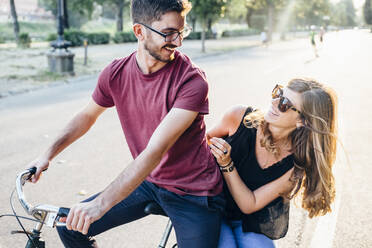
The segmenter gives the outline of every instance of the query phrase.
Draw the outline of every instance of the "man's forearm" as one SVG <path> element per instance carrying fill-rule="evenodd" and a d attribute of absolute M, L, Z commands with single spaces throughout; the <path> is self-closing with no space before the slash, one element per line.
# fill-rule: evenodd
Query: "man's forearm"
<path fill-rule="evenodd" d="M 104 213 L 131 194 L 146 178 L 159 163 L 161 159 L 162 155 L 159 153 L 148 152 L 145 150 L 119 174 L 119 176 L 108 186 L 105 189 L 95 200 L 98 204 Z"/>
<path fill-rule="evenodd" d="M 44 154 L 45 158 L 50 161 L 68 146 L 87 132 L 94 123 L 96 119 L 89 116 L 83 113 L 79 113 L 72 119 Z"/>

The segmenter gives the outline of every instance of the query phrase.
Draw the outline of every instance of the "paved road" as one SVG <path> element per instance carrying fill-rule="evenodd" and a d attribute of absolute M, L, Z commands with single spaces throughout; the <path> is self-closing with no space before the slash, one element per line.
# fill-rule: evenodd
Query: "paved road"
<path fill-rule="evenodd" d="M 238 104 L 252 105 L 264 109 L 269 104 L 271 88 L 277 83 L 284 83 L 294 77 L 304 76 L 313 77 L 332 86 L 339 95 L 340 140 L 343 145 L 335 167 L 337 190 L 337 197 L 333 213 L 326 217 L 309 220 L 303 211 L 292 204 L 289 234 L 277 243 L 277 247 L 372 247 L 372 238 L 369 234 L 372 227 L 371 193 L 372 187 L 369 182 L 372 175 L 369 144 L 372 139 L 371 115 L 369 108 L 372 104 L 371 94 L 372 90 L 371 80 L 372 34 L 363 31 L 346 31 L 326 34 L 324 46 L 319 50 L 320 57 L 315 60 L 309 41 L 305 39 L 274 44 L 267 49 L 261 47 L 236 51 L 222 55 L 196 59 L 195 62 L 205 70 L 209 78 L 210 86 L 210 115 L 206 118 L 207 126 L 211 127 L 230 106 Z M 49 144 L 54 136 L 79 109 L 87 102 L 95 84 L 94 80 L 84 80 L 79 83 L 54 87 L 12 97 L 0 99 L 0 167 L 3 171 L 0 175 L 0 214 L 10 213 L 9 200 L 16 173 L 22 170 L 24 166 Z M 126 146 L 114 109 L 105 112 L 88 134 L 56 158 L 49 170 L 37 185 L 28 185 L 26 192 L 30 201 L 35 204 L 46 203 L 63 206 L 68 206 L 87 197 L 77 194 L 83 189 L 89 195 L 103 189 L 123 168 L 131 159 L 129 151 Z M 155 247 L 166 224 L 166 218 L 151 216 L 139 221 L 110 231 L 97 238 L 102 247 Z M 9 235 L 10 230 L 19 229 L 15 220 L 2 218 L 0 222 L 0 248 L 23 247 L 27 239 L 22 235 L 14 236 Z M 44 237 L 50 247 L 61 247 L 55 231 L 45 228 Z M 20 214 L 23 210 L 17 207 Z M 349 161 L 344 157 L 347 153 Z"/>

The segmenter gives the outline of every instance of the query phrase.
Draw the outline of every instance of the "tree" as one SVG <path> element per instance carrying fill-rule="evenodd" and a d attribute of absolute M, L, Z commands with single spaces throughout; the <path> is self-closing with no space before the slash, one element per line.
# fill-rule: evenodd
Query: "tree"
<path fill-rule="evenodd" d="M 364 17 L 366 24 L 372 25 L 372 4 L 372 0 L 366 0 L 363 7 L 363 11 Z M 372 31 L 372 26 L 371 27 L 371 33 Z"/>
<path fill-rule="evenodd" d="M 274 31 L 274 21 L 276 13 L 283 8 L 288 4 L 288 1 L 286 0 L 258 0 L 256 1 L 261 1 L 261 6 L 262 6 L 266 9 L 267 17 L 267 37 L 268 41 L 271 41 L 272 39 L 272 35 Z"/>
<path fill-rule="evenodd" d="M 192 11 L 192 12 L 201 23 L 202 29 L 202 36 L 201 34 L 202 42 L 202 52 L 205 52 L 205 43 L 206 31 L 208 27 L 209 22 L 210 26 L 216 21 L 223 16 L 225 11 L 226 7 L 227 0 L 191 0 L 193 6 Z"/>
<path fill-rule="evenodd" d="M 10 7 L 12 20 L 13 24 L 13 28 L 16 41 L 17 45 L 19 42 L 19 34 L 20 30 L 18 20 L 16 9 L 15 5 L 14 0 L 10 0 Z"/>
<path fill-rule="evenodd" d="M 129 6 L 130 2 L 131 1 L 125 0 L 103 0 L 103 1 L 101 0 L 103 4 L 103 2 L 107 2 L 111 3 L 115 6 L 116 12 L 115 18 L 116 20 L 116 31 L 118 32 L 122 32 L 123 30 L 123 16 L 124 8 Z"/>
<path fill-rule="evenodd" d="M 332 21 L 335 25 L 342 26 L 353 26 L 356 24 L 356 20 L 355 9 L 352 0 L 343 0 L 339 2 L 333 7 Z"/>
<path fill-rule="evenodd" d="M 330 14 L 331 8 L 331 4 L 329 0 L 300 0 L 296 2 L 294 13 L 294 18 L 295 24 L 302 26 L 304 26 L 319 25 L 317 26 L 325 25 L 326 20 L 324 18 L 325 16 L 329 16 Z"/>
<path fill-rule="evenodd" d="M 65 28 L 75 27 L 78 28 L 86 21 L 90 18 L 92 13 L 94 9 L 94 0 L 64 0 L 64 19 L 63 23 Z M 50 10 L 57 19 L 57 6 L 58 0 L 39 0 L 39 2 L 46 10 Z"/>
<path fill-rule="evenodd" d="M 346 12 L 346 17 L 347 23 L 346 21 L 347 26 L 355 26 L 356 22 L 356 11 L 352 0 L 343 0 L 342 3 L 344 4 Z"/>
<path fill-rule="evenodd" d="M 106 6 L 113 6 L 113 7 L 115 10 L 116 29 L 117 32 L 122 32 L 123 30 L 123 17 L 124 9 L 127 7 L 129 7 L 130 1 L 131 0 L 95 0 L 96 2 L 97 3 Z"/>
<path fill-rule="evenodd" d="M 246 14 L 245 19 L 248 26 L 249 27 L 253 27 L 251 19 L 254 13 L 256 13 L 261 10 L 262 12 L 265 8 L 266 4 L 266 2 L 262 0 L 246 0 L 245 2 Z"/>
<path fill-rule="evenodd" d="M 239 23 L 242 21 L 244 21 L 247 11 L 246 6 L 245 6 L 247 1 L 245 0 L 229 0 L 226 7 L 226 17 L 228 18 L 230 22 L 235 23 Z"/>

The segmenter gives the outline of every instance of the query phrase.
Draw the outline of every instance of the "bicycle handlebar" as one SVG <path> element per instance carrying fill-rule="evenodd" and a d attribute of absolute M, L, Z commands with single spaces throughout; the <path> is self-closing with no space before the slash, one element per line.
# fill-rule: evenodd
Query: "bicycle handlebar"
<path fill-rule="evenodd" d="M 27 201 L 23 191 L 23 187 L 27 180 L 29 180 L 36 172 L 36 166 L 26 170 L 22 172 L 17 176 L 16 181 L 16 189 L 18 196 L 18 198 L 22 206 L 28 214 L 33 216 L 49 227 L 61 226 L 65 226 L 65 223 L 58 221 L 62 217 L 67 217 L 70 209 L 68 208 L 58 207 L 51 205 L 44 204 L 33 206 L 29 203 Z"/>

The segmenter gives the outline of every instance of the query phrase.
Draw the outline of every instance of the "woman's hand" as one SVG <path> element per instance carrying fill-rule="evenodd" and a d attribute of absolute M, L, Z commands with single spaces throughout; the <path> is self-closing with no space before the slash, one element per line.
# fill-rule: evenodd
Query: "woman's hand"
<path fill-rule="evenodd" d="M 208 143 L 211 149 L 212 154 L 214 155 L 219 165 L 222 167 L 229 165 L 231 161 L 232 160 L 230 156 L 231 152 L 231 147 L 224 139 L 220 138 L 219 138 L 214 137 L 210 138 Z"/>

